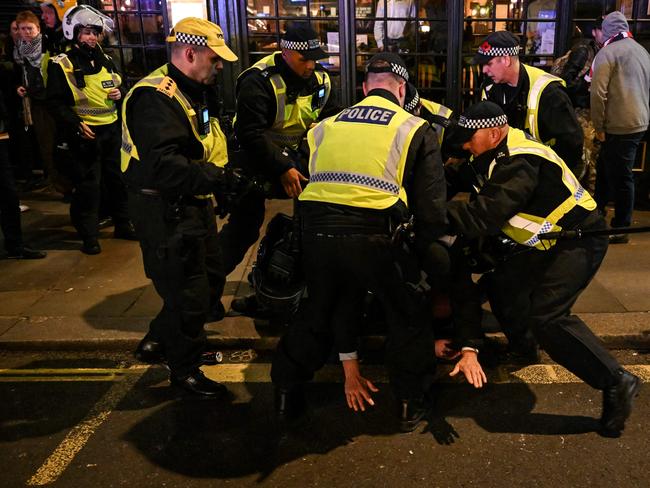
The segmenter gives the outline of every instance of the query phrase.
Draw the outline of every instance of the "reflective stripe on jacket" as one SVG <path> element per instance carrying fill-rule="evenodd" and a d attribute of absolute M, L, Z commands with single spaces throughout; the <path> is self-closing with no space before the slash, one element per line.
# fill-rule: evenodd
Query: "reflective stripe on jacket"
<path fill-rule="evenodd" d="M 596 209 L 596 204 L 592 197 L 580 184 L 577 179 L 564 162 L 552 149 L 536 141 L 519 129 L 510 128 L 507 140 L 508 151 L 511 157 L 531 155 L 541 158 L 551 164 L 559 166 L 561 173 L 561 181 L 557 185 L 558 194 L 553 196 L 545 195 L 543 201 L 534 195 L 529 205 L 534 208 L 546 208 L 545 215 L 535 215 L 521 211 L 511 218 L 502 228 L 503 232 L 518 243 L 541 250 L 546 250 L 555 245 L 555 241 L 539 240 L 539 234 L 558 231 L 562 230 L 561 222 L 562 218 L 578 206 L 590 211 Z M 493 162 L 488 173 L 489 178 L 495 166 Z"/>
<path fill-rule="evenodd" d="M 85 87 L 79 89 L 74 73 L 74 66 L 67 54 L 60 54 L 51 60 L 62 69 L 74 99 L 75 104 L 73 110 L 84 122 L 90 125 L 107 125 L 116 121 L 118 117 L 116 103 L 108 98 L 108 92 L 114 88 L 118 88 L 121 84 L 121 78 L 118 73 L 110 72 L 103 66 L 97 74 L 84 74 Z"/>

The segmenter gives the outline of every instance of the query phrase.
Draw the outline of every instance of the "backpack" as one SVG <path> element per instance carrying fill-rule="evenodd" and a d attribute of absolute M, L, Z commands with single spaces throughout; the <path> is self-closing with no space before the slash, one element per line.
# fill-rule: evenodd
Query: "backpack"
<path fill-rule="evenodd" d="M 590 44 L 585 43 L 571 49 L 562 56 L 554 60 L 553 64 L 550 70 L 551 74 L 561 77 L 564 74 L 566 65 L 570 57 L 574 50 L 580 47 L 584 47 L 587 49 L 588 55 L 583 66 L 573 80 L 565 80 L 569 83 L 578 81 L 583 79 L 586 74 L 590 71 L 596 52 Z"/>

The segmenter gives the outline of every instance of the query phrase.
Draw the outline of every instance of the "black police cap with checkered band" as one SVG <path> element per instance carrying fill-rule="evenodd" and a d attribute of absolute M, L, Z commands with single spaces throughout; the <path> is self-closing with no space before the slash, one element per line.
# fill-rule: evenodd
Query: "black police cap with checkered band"
<path fill-rule="evenodd" d="M 500 106 L 490 101 L 482 101 L 473 105 L 466 109 L 459 119 L 453 130 L 453 138 L 452 143 L 457 144 L 462 144 L 470 139 L 477 130 L 482 129 L 496 127 L 500 127 L 508 123 L 506 115 Z"/>
<path fill-rule="evenodd" d="M 289 26 L 280 43 L 281 48 L 300 52 L 305 59 L 312 60 L 319 60 L 328 56 L 323 50 L 317 34 L 309 24 L 303 23 L 296 23 Z"/>
<path fill-rule="evenodd" d="M 407 85 L 406 96 L 405 98 L 404 109 L 405 110 L 410 113 L 413 114 L 416 109 L 420 104 L 420 97 L 416 87 L 410 81 Z"/>
<path fill-rule="evenodd" d="M 488 63 L 493 57 L 508 56 L 515 56 L 519 55 L 521 48 L 519 38 L 513 34 L 507 31 L 495 31 L 486 37 L 483 43 L 479 46 L 478 51 L 472 60 L 472 64 L 483 64 Z"/>
<path fill-rule="evenodd" d="M 394 53 L 384 52 L 386 53 L 380 53 L 373 56 L 366 67 L 366 73 L 375 73 L 390 72 L 402 77 L 407 83 L 409 80 L 408 70 L 404 62 L 400 56 Z M 388 64 L 385 66 L 378 66 L 374 65 L 379 61 L 384 61 Z"/>

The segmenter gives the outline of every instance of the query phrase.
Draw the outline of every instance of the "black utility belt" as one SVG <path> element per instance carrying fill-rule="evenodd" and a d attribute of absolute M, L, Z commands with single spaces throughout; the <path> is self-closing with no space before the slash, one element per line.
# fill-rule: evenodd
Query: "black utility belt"
<path fill-rule="evenodd" d="M 202 208 L 207 206 L 210 199 L 208 198 L 199 198 L 189 195 L 184 195 L 176 197 L 163 197 L 162 193 L 159 190 L 146 188 L 136 189 L 128 187 L 130 191 L 139 195 L 156 198 L 161 198 L 168 204 L 181 206 L 181 205 L 198 207 Z"/>

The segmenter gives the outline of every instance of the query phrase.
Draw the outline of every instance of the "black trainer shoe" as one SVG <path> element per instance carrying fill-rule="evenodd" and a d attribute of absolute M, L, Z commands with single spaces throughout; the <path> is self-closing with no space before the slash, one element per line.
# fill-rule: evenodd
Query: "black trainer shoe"
<path fill-rule="evenodd" d="M 10 259 L 16 259 L 27 260 L 42 259 L 46 257 L 47 253 L 42 251 L 33 249 L 27 246 L 22 246 L 22 247 L 8 251 L 7 258 Z"/>
<path fill-rule="evenodd" d="M 101 248 L 97 239 L 95 238 L 87 238 L 89 239 L 84 239 L 83 243 L 81 247 L 81 252 L 90 255 L 96 255 L 101 253 Z"/>
<path fill-rule="evenodd" d="M 424 397 L 419 399 L 401 400 L 399 403 L 399 411 L 400 431 L 404 433 L 411 432 L 416 429 L 421 422 L 429 415 L 431 408 L 430 403 Z"/>
<path fill-rule="evenodd" d="M 189 374 L 184 376 L 175 376 L 173 373 L 170 377 L 171 384 L 179 387 L 191 393 L 206 397 L 215 398 L 226 396 L 228 392 L 227 388 L 222 384 L 205 377 L 202 371 L 197 368 L 196 370 Z"/>
<path fill-rule="evenodd" d="M 638 377 L 623 369 L 619 370 L 620 380 L 618 384 L 603 391 L 603 411 L 600 421 L 601 427 L 600 434 L 606 437 L 619 437 L 624 429 L 624 425 L 631 412 L 633 399 L 637 395 L 641 385 Z"/>

